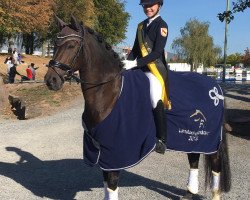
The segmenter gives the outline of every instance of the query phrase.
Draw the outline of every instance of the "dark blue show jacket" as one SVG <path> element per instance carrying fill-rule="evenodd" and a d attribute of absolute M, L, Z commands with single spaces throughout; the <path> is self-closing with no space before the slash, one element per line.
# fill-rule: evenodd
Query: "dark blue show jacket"
<path fill-rule="evenodd" d="M 164 49 L 167 41 L 168 33 L 168 26 L 166 22 L 159 16 L 150 23 L 148 27 L 147 26 L 148 19 L 144 20 L 143 23 L 143 30 L 144 37 L 147 35 L 151 41 L 153 46 L 152 47 L 152 51 L 147 56 L 143 57 L 141 51 L 138 38 L 138 29 L 132 50 L 129 55 L 127 59 L 129 60 L 133 60 L 137 59 L 137 67 L 142 68 L 143 71 L 149 71 L 147 64 L 156 60 L 157 59 L 161 60 L 166 67 L 166 62 L 165 58 Z M 164 34 L 163 35 L 162 31 L 165 30 Z"/>

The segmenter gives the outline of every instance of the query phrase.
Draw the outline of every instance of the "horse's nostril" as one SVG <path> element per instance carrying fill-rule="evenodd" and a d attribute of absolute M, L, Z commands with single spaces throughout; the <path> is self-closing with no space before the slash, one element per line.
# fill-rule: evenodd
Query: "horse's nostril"
<path fill-rule="evenodd" d="M 51 86 L 51 83 L 47 81 L 46 80 L 46 84 L 47 86 Z"/>
<path fill-rule="evenodd" d="M 58 81 L 57 80 L 54 76 L 52 79 L 52 80 L 54 83 Z"/>

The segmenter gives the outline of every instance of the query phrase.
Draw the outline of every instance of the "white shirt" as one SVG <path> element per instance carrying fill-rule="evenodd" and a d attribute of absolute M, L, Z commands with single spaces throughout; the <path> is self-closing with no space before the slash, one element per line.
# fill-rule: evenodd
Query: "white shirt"
<path fill-rule="evenodd" d="M 12 60 L 9 60 L 6 62 L 7 66 L 7 74 L 9 74 L 10 70 L 10 69 L 13 65 L 14 64 L 10 61 Z"/>
<path fill-rule="evenodd" d="M 152 18 L 148 18 L 147 28 L 158 16 L 159 18 L 160 14 L 159 13 L 157 14 Z"/>

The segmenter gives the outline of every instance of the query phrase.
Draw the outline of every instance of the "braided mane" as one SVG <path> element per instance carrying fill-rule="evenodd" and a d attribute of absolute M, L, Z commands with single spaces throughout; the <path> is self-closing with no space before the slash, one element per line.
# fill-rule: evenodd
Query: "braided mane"
<path fill-rule="evenodd" d="M 105 41 L 102 35 L 96 32 L 92 29 L 88 27 L 85 27 L 88 32 L 89 34 L 90 32 L 90 34 L 95 36 L 97 40 L 104 48 L 105 49 L 109 52 L 111 53 L 109 54 L 113 54 L 113 56 L 119 63 L 119 67 L 122 68 L 123 68 L 123 63 L 122 63 L 120 58 L 118 54 L 118 53 L 113 50 L 111 45 Z"/>

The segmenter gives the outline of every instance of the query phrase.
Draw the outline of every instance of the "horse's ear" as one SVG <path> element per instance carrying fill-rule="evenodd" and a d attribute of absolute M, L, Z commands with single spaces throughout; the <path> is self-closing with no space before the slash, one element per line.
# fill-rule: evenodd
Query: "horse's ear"
<path fill-rule="evenodd" d="M 64 28 L 66 26 L 68 25 L 64 22 L 58 17 L 56 16 L 58 15 L 54 15 L 56 22 L 60 30 Z"/>
<path fill-rule="evenodd" d="M 75 17 L 73 16 L 71 16 L 71 25 L 74 30 L 80 30 L 80 26 Z"/>

